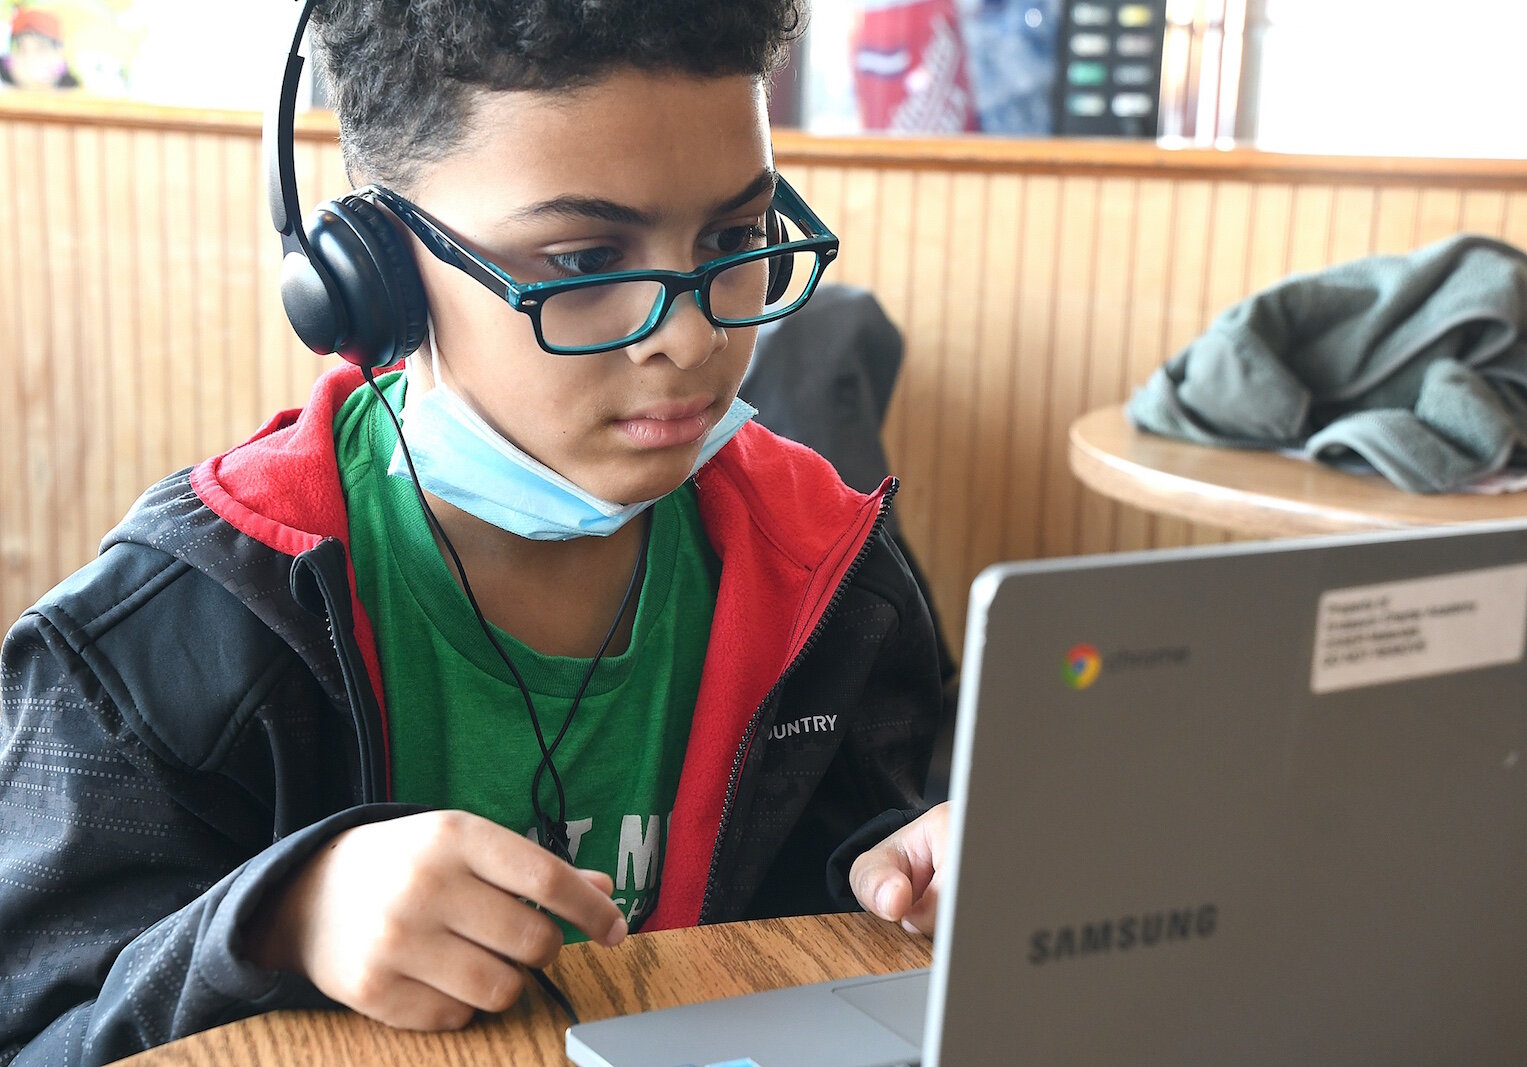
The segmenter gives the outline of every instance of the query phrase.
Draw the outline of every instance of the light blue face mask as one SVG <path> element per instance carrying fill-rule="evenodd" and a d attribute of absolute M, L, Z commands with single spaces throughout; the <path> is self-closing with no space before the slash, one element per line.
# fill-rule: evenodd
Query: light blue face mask
<path fill-rule="evenodd" d="M 407 401 L 401 419 L 419 482 L 424 490 L 501 529 L 532 540 L 567 540 L 584 536 L 610 536 L 657 500 L 621 505 L 594 496 L 516 447 L 498 433 L 435 373 L 435 387 Z M 724 416 L 707 434 L 690 474 L 695 473 L 756 414 L 756 409 L 735 398 Z M 409 478 L 400 440 L 389 463 L 389 475 Z"/>

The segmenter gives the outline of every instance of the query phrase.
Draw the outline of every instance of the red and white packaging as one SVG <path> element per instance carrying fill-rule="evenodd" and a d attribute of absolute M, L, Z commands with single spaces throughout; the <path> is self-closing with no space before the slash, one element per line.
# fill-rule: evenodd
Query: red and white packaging
<path fill-rule="evenodd" d="M 853 57 L 859 113 L 865 129 L 910 133 L 949 133 L 978 130 L 979 126 L 955 0 L 866 0 L 853 40 Z"/>

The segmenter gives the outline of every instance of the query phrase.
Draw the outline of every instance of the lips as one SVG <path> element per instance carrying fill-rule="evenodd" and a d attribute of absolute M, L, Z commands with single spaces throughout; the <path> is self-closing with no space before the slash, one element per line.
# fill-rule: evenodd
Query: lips
<path fill-rule="evenodd" d="M 698 398 L 690 400 L 660 402 L 648 405 L 625 417 L 614 420 L 614 426 L 639 447 L 656 449 L 678 447 L 694 443 L 703 438 L 710 427 L 711 419 L 707 416 L 715 401 L 708 398 Z"/>

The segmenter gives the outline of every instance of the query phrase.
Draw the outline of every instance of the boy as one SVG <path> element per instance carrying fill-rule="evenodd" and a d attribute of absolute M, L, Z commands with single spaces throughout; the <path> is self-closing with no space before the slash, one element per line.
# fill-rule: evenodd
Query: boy
<path fill-rule="evenodd" d="M 941 691 L 928 609 L 880 526 L 890 495 L 848 491 L 818 457 L 750 425 L 734 400 L 754 342 L 753 322 L 773 295 L 770 208 L 807 217 L 774 173 L 763 97 L 766 73 L 803 16 L 791 0 L 412 0 L 330 0 L 313 14 L 352 177 L 380 188 L 332 207 L 399 241 L 385 268 L 401 299 L 406 374 L 343 366 L 324 374 L 303 411 L 278 416 L 247 443 L 154 486 L 110 537 L 101 557 L 47 596 L 6 638 L 0 733 L 0 1062 L 100 1062 L 262 1010 L 341 1003 L 397 1027 L 446 1028 L 507 1007 L 569 935 L 614 945 L 629 930 L 862 906 L 924 932 L 931 928 L 944 810 L 913 817 Z M 514 309 L 498 274 L 526 283 L 598 277 L 598 283 L 536 289 Z"/>

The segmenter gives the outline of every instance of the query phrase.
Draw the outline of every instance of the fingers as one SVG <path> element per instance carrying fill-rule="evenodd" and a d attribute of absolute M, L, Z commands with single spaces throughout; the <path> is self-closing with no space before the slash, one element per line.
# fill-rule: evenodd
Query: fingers
<path fill-rule="evenodd" d="M 577 873 L 591 884 L 603 895 L 608 897 L 614 893 L 614 881 L 612 877 L 604 872 L 578 868 Z"/>
<path fill-rule="evenodd" d="M 358 992 L 354 998 L 343 1002 L 355 1010 L 394 1028 L 429 1031 L 461 1029 L 471 1021 L 477 1011 L 473 1006 L 439 991 L 428 984 L 395 975 L 389 982 L 377 984 L 375 988 Z"/>
<path fill-rule="evenodd" d="M 527 978 L 521 968 L 468 939 L 456 936 L 437 939 L 434 952 L 409 960 L 408 977 L 434 990 L 448 999 L 475 1011 L 495 1013 L 507 1010 L 519 998 Z M 553 931 L 559 948 L 562 937 L 553 924 Z"/>
<path fill-rule="evenodd" d="M 332 999 L 391 1025 L 415 1029 L 438 1029 L 464 1026 L 476 1011 L 502 1012 L 520 996 L 526 978 L 520 967 L 545 967 L 555 958 L 563 942 L 562 930 L 547 911 L 564 917 L 598 941 L 614 945 L 627 930 L 607 875 L 578 871 L 525 838 L 489 821 L 463 812 L 430 812 L 346 830 L 310 860 L 273 908 L 279 914 L 292 913 L 281 929 L 289 929 L 294 966 Z"/>
<path fill-rule="evenodd" d="M 874 848 L 860 855 L 851 868 L 850 885 L 861 906 L 871 913 L 889 921 L 900 921 L 919 895 L 913 884 L 914 863 L 894 835 Z"/>
<path fill-rule="evenodd" d="M 931 936 L 935 928 L 940 886 L 942 880 L 939 874 L 935 874 L 928 886 L 918 898 L 905 910 L 900 919 L 901 926 L 909 932 Z"/>
<path fill-rule="evenodd" d="M 618 906 L 611 900 L 607 877 L 591 878 L 528 840 L 483 819 L 467 816 L 445 831 L 465 836 L 459 852 L 472 872 L 487 883 L 518 898 L 528 900 L 563 918 L 595 941 L 612 946 L 619 943 L 627 934 L 627 926 Z"/>
<path fill-rule="evenodd" d="M 947 833 L 948 805 L 938 805 L 858 857 L 850 871 L 850 886 L 859 902 L 867 911 L 889 921 L 899 922 L 911 932 L 931 933 L 934 927 L 940 883 L 939 872 L 942 864 Z"/>
<path fill-rule="evenodd" d="M 480 881 L 457 886 L 443 911 L 447 927 L 459 936 L 508 960 L 531 968 L 545 968 L 554 961 L 564 942 L 563 933 L 551 916 L 505 894 L 496 888 Z"/>

